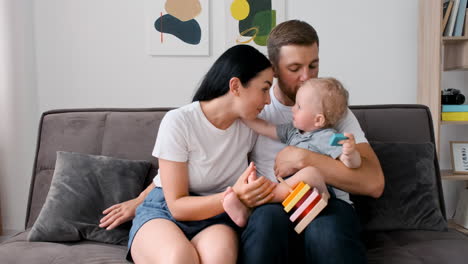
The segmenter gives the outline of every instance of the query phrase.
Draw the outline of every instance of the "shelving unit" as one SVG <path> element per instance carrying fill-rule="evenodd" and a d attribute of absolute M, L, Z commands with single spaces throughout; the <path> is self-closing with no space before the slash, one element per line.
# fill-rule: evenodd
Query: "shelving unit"
<path fill-rule="evenodd" d="M 441 121 L 441 105 L 442 73 L 449 71 L 468 71 L 468 36 L 456 37 L 443 37 L 442 20 L 443 22 L 443 0 L 419 0 L 418 52 L 418 103 L 426 105 L 430 108 L 433 121 L 436 147 L 439 160 L 441 156 L 440 149 L 440 138 L 441 126 L 450 126 L 450 130 L 454 126 L 468 126 L 468 121 Z M 463 181 L 468 182 L 468 175 L 464 174 L 454 174 L 452 170 L 441 170 L 441 179 L 448 181 Z M 461 232 L 468 234 L 468 230 L 449 219 L 449 226 L 456 229 Z M 448 153 L 442 153 L 442 155 L 451 155 Z"/>
<path fill-rule="evenodd" d="M 426 105 L 430 108 L 433 120 L 437 152 L 440 158 L 440 126 L 451 125 L 449 126 L 468 125 L 468 121 L 441 121 L 441 75 L 443 71 L 468 71 L 468 36 L 456 37 L 443 37 L 442 23 L 443 15 L 442 0 L 419 0 L 418 59 L 418 103 Z M 442 179 L 447 180 L 468 180 L 468 175 L 453 174 L 451 171 L 445 170 L 442 173 Z"/>

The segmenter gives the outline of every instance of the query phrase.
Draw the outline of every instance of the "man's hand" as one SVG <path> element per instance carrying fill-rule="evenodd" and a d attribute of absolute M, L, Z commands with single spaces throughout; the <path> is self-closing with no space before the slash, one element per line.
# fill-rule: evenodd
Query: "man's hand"
<path fill-rule="evenodd" d="M 295 173 L 299 170 L 303 168 L 304 161 L 308 154 L 311 152 L 308 150 L 292 146 L 287 146 L 278 153 L 275 160 L 275 164 L 274 168 L 276 176 L 281 178 L 289 176 Z"/>
<path fill-rule="evenodd" d="M 106 215 L 100 220 L 100 227 L 109 230 L 113 229 L 121 224 L 126 222 L 132 220 L 135 216 L 136 209 L 141 202 L 136 197 L 135 199 L 129 200 L 112 206 L 104 210 L 102 213 Z"/>
<path fill-rule="evenodd" d="M 252 162 L 243 174 L 239 178 L 233 188 L 239 199 L 248 207 L 252 208 L 266 203 L 271 200 L 274 196 L 272 192 L 276 184 L 264 177 L 257 177 L 255 165 Z"/>

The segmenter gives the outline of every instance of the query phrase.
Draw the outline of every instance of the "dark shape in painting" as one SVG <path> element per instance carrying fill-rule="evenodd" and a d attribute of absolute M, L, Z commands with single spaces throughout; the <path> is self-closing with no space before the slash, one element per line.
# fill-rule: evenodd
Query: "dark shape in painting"
<path fill-rule="evenodd" d="M 171 34 L 175 36 L 181 40 L 189 44 L 196 45 L 200 43 L 201 37 L 201 30 L 200 26 L 196 20 L 192 19 L 184 22 L 169 14 L 166 14 L 156 20 L 154 24 L 155 29 L 159 32 Z M 161 23 L 162 25 L 162 32 L 161 29 Z"/>
<path fill-rule="evenodd" d="M 246 30 L 255 26 L 254 20 L 257 13 L 262 12 L 260 11 L 272 10 L 272 5 L 271 0 L 247 0 L 250 6 L 250 10 L 249 14 L 244 20 L 240 20 L 239 23 L 239 33 L 243 32 Z M 252 31 L 247 34 L 243 35 L 246 36 L 253 36 L 254 31 L 253 33 Z M 269 29 L 267 35 L 271 29 L 271 28 Z"/>

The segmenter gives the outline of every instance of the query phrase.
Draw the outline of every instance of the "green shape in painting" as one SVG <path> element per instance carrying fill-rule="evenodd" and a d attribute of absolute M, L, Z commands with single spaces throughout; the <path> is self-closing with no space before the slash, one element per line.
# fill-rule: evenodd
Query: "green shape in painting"
<path fill-rule="evenodd" d="M 272 7 L 272 5 L 271 0 L 247 0 L 250 6 L 250 12 L 248 16 L 244 19 L 239 21 L 239 33 L 246 31 L 246 30 L 251 28 L 257 26 L 254 22 L 255 17 L 259 12 L 266 11 L 271 11 Z M 243 36 L 252 36 L 256 32 L 254 31 L 247 31 L 249 32 L 245 32 Z"/>
<path fill-rule="evenodd" d="M 276 10 L 265 10 L 267 11 L 262 11 L 257 13 L 254 18 L 254 22 L 253 24 L 254 26 L 259 28 L 259 30 L 254 40 L 255 43 L 260 46 L 266 46 L 267 44 L 267 40 L 268 36 L 271 31 L 276 25 Z"/>

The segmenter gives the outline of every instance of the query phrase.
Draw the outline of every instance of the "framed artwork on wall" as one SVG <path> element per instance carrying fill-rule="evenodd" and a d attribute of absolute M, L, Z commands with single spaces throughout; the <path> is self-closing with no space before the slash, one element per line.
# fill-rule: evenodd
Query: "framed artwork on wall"
<path fill-rule="evenodd" d="M 271 30 L 278 24 L 285 20 L 285 0 L 225 0 L 226 34 L 226 49 L 237 44 L 247 44 L 255 47 L 265 54 L 267 54 L 266 44 L 267 38 Z"/>
<path fill-rule="evenodd" d="M 450 141 L 451 153 L 453 172 L 457 174 L 468 174 L 468 141 Z"/>
<path fill-rule="evenodd" d="M 209 35 L 209 0 L 145 0 L 146 23 L 147 37 L 147 50 L 150 55 L 167 55 L 171 56 L 176 55 L 208 56 L 210 46 Z"/>

